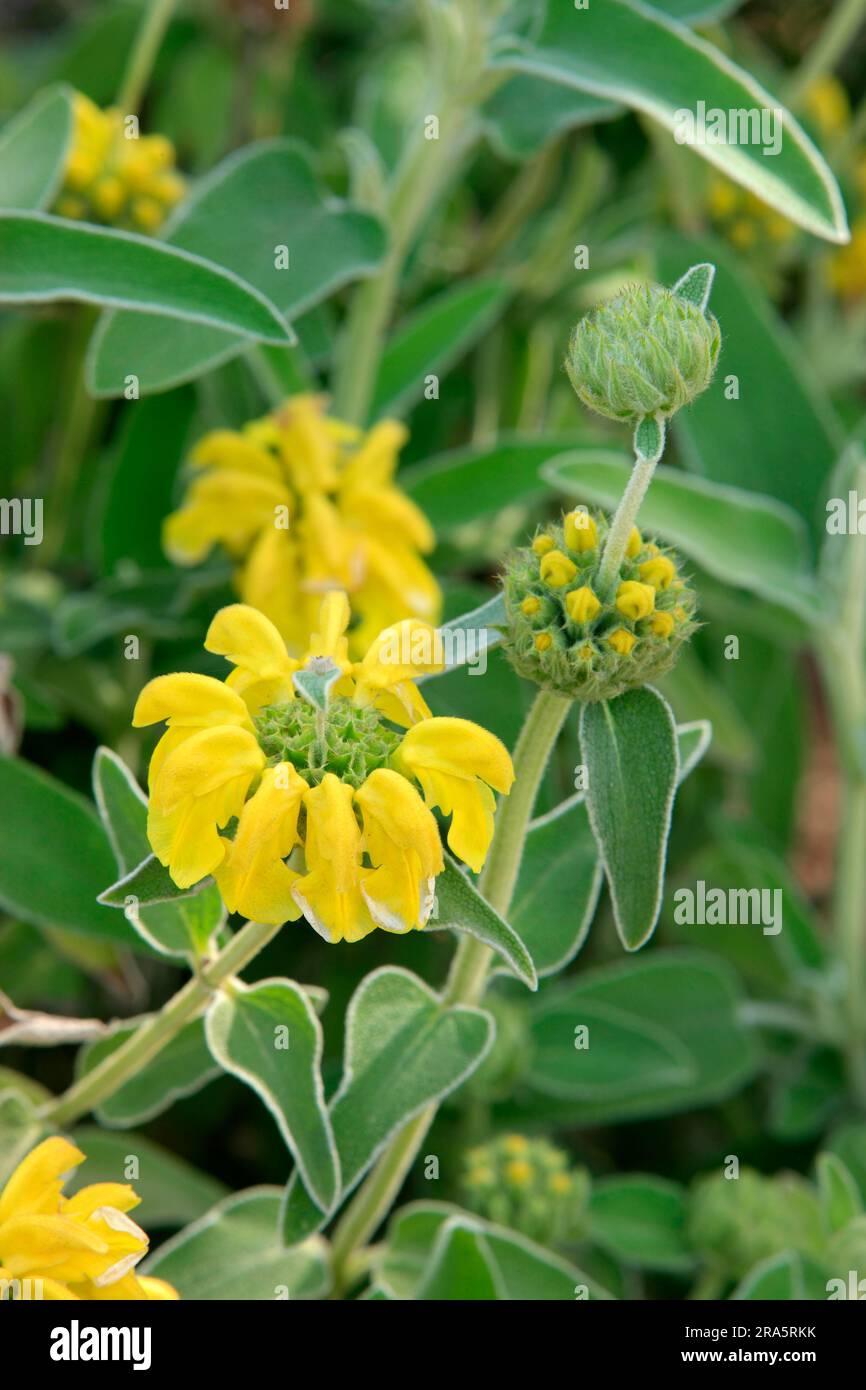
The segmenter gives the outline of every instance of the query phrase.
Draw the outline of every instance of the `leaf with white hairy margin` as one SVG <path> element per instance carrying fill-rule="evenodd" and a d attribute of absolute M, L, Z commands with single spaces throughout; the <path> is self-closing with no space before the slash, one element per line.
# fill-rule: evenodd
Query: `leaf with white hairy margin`
<path fill-rule="evenodd" d="M 531 991 L 537 989 L 538 979 L 531 956 L 517 932 L 486 900 L 468 877 L 446 853 L 443 872 L 436 879 L 436 903 L 433 916 L 425 930 L 451 929 L 464 932 L 483 942 L 497 952 Z"/>

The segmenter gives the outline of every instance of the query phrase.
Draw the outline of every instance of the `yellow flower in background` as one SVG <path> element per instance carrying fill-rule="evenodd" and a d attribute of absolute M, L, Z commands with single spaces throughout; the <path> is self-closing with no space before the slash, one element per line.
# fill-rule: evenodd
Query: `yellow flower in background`
<path fill-rule="evenodd" d="M 480 726 L 462 718 L 433 717 L 414 679 L 443 669 L 441 636 L 430 625 L 411 617 L 381 632 L 360 662 L 350 659 L 346 635 L 350 613 L 347 595 L 333 591 L 321 601 L 317 627 L 303 659 L 292 657 L 274 624 L 263 613 L 240 603 L 218 611 L 204 640 L 207 650 L 225 656 L 234 668 L 225 681 L 189 672 L 157 677 L 142 690 L 132 720 L 137 727 L 163 721 L 168 725 L 150 760 L 148 834 L 153 851 L 183 889 L 213 873 L 229 910 L 273 925 L 304 916 L 327 941 L 360 940 L 377 926 L 398 933 L 425 926 L 432 910 L 435 880 L 444 863 L 434 807 L 451 820 L 446 840 L 454 853 L 476 871 L 482 867 L 493 834 L 494 790 L 507 795 L 514 779 L 510 756 L 500 741 Z M 330 681 L 327 698 L 307 699 L 311 682 Z M 234 838 L 218 832 L 236 819 Z"/>
<path fill-rule="evenodd" d="M 102 110 L 80 92 L 73 97 L 73 135 L 62 184 L 53 211 L 64 217 L 91 221 L 149 234 L 159 229 L 168 213 L 184 196 L 186 184 L 175 168 L 175 153 L 172 143 L 162 135 L 142 136 L 127 133 L 127 117 L 117 109 Z"/>
<path fill-rule="evenodd" d="M 866 295 L 866 215 L 861 215 L 851 224 L 851 241 L 844 246 L 834 250 L 827 263 L 827 278 L 832 289 L 842 299 L 858 299 Z"/>
<path fill-rule="evenodd" d="M 380 421 L 367 432 L 328 416 L 324 396 L 301 395 L 288 399 L 277 411 L 236 431 L 220 430 L 203 437 L 191 454 L 194 475 L 180 509 L 167 518 L 164 529 L 164 548 L 175 562 L 188 565 L 201 561 L 218 544 L 241 565 L 236 579 L 242 599 L 268 616 L 293 651 L 303 651 L 324 593 L 339 588 L 349 595 L 357 625 L 350 636 L 354 652 L 360 655 L 382 629 L 405 616 L 438 621 L 441 602 L 439 587 L 420 555 L 432 550 L 435 537 L 423 513 L 393 484 L 398 454 L 406 438 L 406 428 L 394 421 Z"/>
<path fill-rule="evenodd" d="M 62 1194 L 66 1175 L 83 1161 L 86 1155 L 63 1138 L 49 1137 L 32 1150 L 14 1170 L 0 1196 L 0 1290 L 10 1289 L 13 1299 L 62 1301 L 77 1300 L 174 1300 L 179 1295 L 163 1280 L 137 1276 L 133 1271 L 148 1250 L 148 1237 L 126 1214 L 141 1201 L 129 1185 L 103 1182 L 85 1187 L 68 1199 Z"/>

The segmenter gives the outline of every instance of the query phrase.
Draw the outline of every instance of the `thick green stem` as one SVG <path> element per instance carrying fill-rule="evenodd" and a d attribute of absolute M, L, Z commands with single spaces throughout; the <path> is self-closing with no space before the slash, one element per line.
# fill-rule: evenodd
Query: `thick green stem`
<path fill-rule="evenodd" d="M 816 80 L 835 69 L 843 55 L 849 48 L 858 30 L 866 18 L 866 0 L 839 0 L 827 22 L 817 42 L 810 48 L 787 86 L 786 99 L 789 105 L 797 105 L 807 90 Z"/>
<path fill-rule="evenodd" d="M 522 728 L 514 754 L 515 783 L 509 796 L 498 807 L 494 837 L 479 886 L 489 902 L 503 915 L 508 911 L 523 852 L 525 836 L 543 774 L 571 703 L 563 696 L 540 690 Z M 391 1207 L 439 1107 L 433 1102 L 396 1134 L 336 1227 L 333 1238 L 333 1265 L 337 1291 L 345 1287 L 356 1249 L 371 1236 Z M 477 1003 L 482 996 L 493 953 L 490 948 L 468 934 L 461 939 L 443 998 L 443 1005 Z"/>
<path fill-rule="evenodd" d="M 150 0 L 139 28 L 117 97 L 116 104 L 122 115 L 137 114 L 152 73 L 154 63 L 173 12 L 175 0 Z"/>
<path fill-rule="evenodd" d="M 657 460 L 637 458 L 629 482 L 617 508 L 609 530 L 597 577 L 598 596 L 603 600 L 607 598 L 617 577 L 640 506 L 651 482 Z"/>
<path fill-rule="evenodd" d="M 69 1125 L 113 1094 L 164 1048 L 188 1022 L 197 1017 L 219 987 L 249 963 L 280 930 L 279 926 L 248 922 L 216 957 L 182 987 L 158 1014 L 146 1020 L 126 1042 L 89 1073 L 73 1084 L 64 1094 L 44 1108 L 42 1116 L 46 1123 L 61 1128 Z"/>

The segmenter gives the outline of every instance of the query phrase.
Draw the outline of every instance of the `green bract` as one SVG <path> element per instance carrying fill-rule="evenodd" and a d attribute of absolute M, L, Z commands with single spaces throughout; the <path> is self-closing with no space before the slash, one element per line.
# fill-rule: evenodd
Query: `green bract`
<path fill-rule="evenodd" d="M 573 330 L 565 365 L 573 388 L 584 405 L 602 415 L 619 421 L 636 421 L 647 415 L 671 416 L 705 390 L 712 379 L 718 357 L 721 339 L 717 319 L 675 292 L 658 285 L 634 285 L 585 316 Z"/>
<path fill-rule="evenodd" d="M 598 573 L 610 523 L 603 513 L 580 510 L 538 532 L 531 546 L 515 551 L 506 564 L 503 583 L 508 626 L 503 648 L 517 672 L 546 688 L 582 702 L 610 699 L 627 690 L 657 679 L 672 667 L 684 642 L 695 632 L 696 594 L 681 573 L 676 552 L 634 532 L 614 585 L 605 595 L 599 591 Z M 587 525 L 575 524 L 582 517 Z"/>
<path fill-rule="evenodd" d="M 359 788 L 373 770 L 387 765 L 390 756 L 400 743 L 400 736 L 386 724 L 374 710 L 357 708 L 347 699 L 337 698 L 328 705 L 327 711 L 319 711 L 302 699 L 264 708 L 255 721 L 259 742 L 271 765 L 288 761 L 311 786 L 318 785 L 329 771 Z"/>

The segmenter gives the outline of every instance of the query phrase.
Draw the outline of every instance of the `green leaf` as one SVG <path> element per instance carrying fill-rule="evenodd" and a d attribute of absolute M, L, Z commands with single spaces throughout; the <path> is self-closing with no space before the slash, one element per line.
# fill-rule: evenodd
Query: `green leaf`
<path fill-rule="evenodd" d="M 626 950 L 638 950 L 653 933 L 661 906 L 669 829 L 679 769 L 675 722 L 668 703 L 650 687 L 642 687 L 612 699 L 583 705 L 580 722 L 581 748 L 587 771 L 587 811 L 608 882 L 617 929 Z"/>
<path fill-rule="evenodd" d="M 200 1219 L 164 1243 L 146 1262 L 140 1272 L 169 1281 L 184 1299 L 230 1302 L 283 1299 L 312 1299 L 325 1296 L 330 1283 L 325 1244 L 317 1238 L 289 1251 L 280 1245 L 277 1234 L 280 1190 L 261 1187 L 233 1194 Z"/>
<path fill-rule="evenodd" d="M 126 765 L 112 750 L 101 746 L 95 754 L 93 766 L 94 795 L 104 828 L 117 860 L 117 869 L 125 874 L 135 871 L 151 854 L 147 834 L 147 800 Z M 225 910 L 217 888 L 212 883 L 192 898 L 144 908 L 126 900 L 124 916 L 147 944 L 160 953 L 179 957 L 202 956 L 206 951 L 214 934 L 226 921 Z"/>
<path fill-rule="evenodd" d="M 99 903 L 114 908 L 127 908 L 132 897 L 137 900 L 139 908 L 193 897 L 210 888 L 213 882 L 212 878 L 208 878 L 188 889 L 180 889 L 174 882 L 168 870 L 151 854 L 141 864 L 103 890 L 98 897 Z"/>
<path fill-rule="evenodd" d="M 655 239 L 656 272 L 666 284 L 686 261 L 711 258 L 717 267 L 711 306 L 723 328 L 722 350 L 717 374 L 705 393 L 672 420 L 672 434 L 690 471 L 717 482 L 768 495 L 794 509 L 817 537 L 823 534 L 823 489 L 841 446 L 840 427 L 799 342 L 742 260 L 722 245 L 665 232 Z M 739 396 L 731 400 L 728 384 L 731 376 L 737 379 Z M 750 389 L 750 383 L 772 382 L 772 391 Z"/>
<path fill-rule="evenodd" d="M 747 1301 L 797 1301 L 827 1299 L 827 1287 L 824 1274 L 807 1257 L 794 1251 L 786 1251 L 768 1258 L 756 1265 L 746 1276 L 730 1296 L 732 1300 Z"/>
<path fill-rule="evenodd" d="M 503 596 L 500 592 L 480 606 L 442 625 L 441 630 L 445 667 L 440 676 L 468 664 L 471 674 L 483 675 L 486 670 L 486 654 L 503 641 L 503 629 L 507 620 Z M 420 680 L 439 678 L 433 675 Z"/>
<path fill-rule="evenodd" d="M 98 904 L 97 896 L 115 872 L 112 854 L 92 804 L 72 793 L 61 783 L 22 760 L 0 757 L 0 804 L 15 809 L 15 814 L 6 816 L 0 844 L 0 904 L 13 915 L 43 927 L 62 927 L 120 945 L 137 945 L 141 950 L 141 941 L 128 923 Z"/>
<path fill-rule="evenodd" d="M 106 1132 L 94 1126 L 81 1126 L 73 1131 L 71 1139 L 86 1154 L 86 1161 L 77 1169 L 68 1189 L 70 1195 L 87 1184 L 106 1182 L 131 1182 L 142 1203 L 135 1209 L 137 1222 L 149 1232 L 163 1228 L 180 1226 L 197 1219 L 228 1194 L 224 1185 L 140 1134 Z M 130 1160 L 134 1160 L 135 1166 L 132 1171 Z"/>
<path fill-rule="evenodd" d="M 42 1127 L 35 1105 L 18 1089 L 0 1090 L 0 1191 L 10 1174 L 31 1148 L 38 1142 Z"/>
<path fill-rule="evenodd" d="M 126 1128 L 141 1124 L 166 1110 L 178 1100 L 198 1091 L 219 1073 L 206 1043 L 203 1020 L 198 1019 L 186 1024 L 156 1056 L 95 1109 L 100 1122 L 111 1127 Z M 107 1035 L 82 1048 L 77 1057 L 77 1077 L 85 1077 L 124 1043 L 144 1020 L 139 1018 L 114 1026 Z"/>
<path fill-rule="evenodd" d="M 807 567 L 806 533 L 801 519 L 790 508 L 770 498 L 686 474 L 660 464 L 639 514 L 642 531 L 663 536 L 715 577 L 737 587 L 744 587 L 814 622 L 819 599 L 815 582 Z M 587 450 L 556 458 L 541 470 L 545 480 L 554 488 L 578 500 L 613 507 L 618 501 L 631 473 L 631 462 L 611 452 Z"/>
<path fill-rule="evenodd" d="M 816 1158 L 816 1176 L 821 1208 L 822 1222 L 825 1232 L 829 1235 L 842 1230 L 863 1213 L 863 1205 L 855 1179 L 840 1157 L 833 1152 L 822 1152 Z"/>
<path fill-rule="evenodd" d="M 343 673 L 331 658 L 312 658 L 306 666 L 293 674 L 293 685 L 302 698 L 319 711 L 326 711 L 330 692 Z"/>
<path fill-rule="evenodd" d="M 681 24 L 631 0 L 610 0 L 578 10 L 557 0 L 548 0 L 544 20 L 532 42 L 506 40 L 493 59 L 495 67 L 527 73 L 642 111 L 716 167 L 797 224 L 833 242 L 849 240 L 842 198 L 830 169 L 794 118 L 748 73 Z M 759 111 L 765 108 L 773 112 L 782 144 L 772 159 L 765 157 L 773 142 L 705 143 L 683 124 L 682 112 L 696 116 L 697 93 L 708 111 Z"/>
<path fill-rule="evenodd" d="M 45 213 L 0 212 L 0 304 L 33 304 L 68 300 L 136 310 L 148 318 L 160 316 L 163 349 L 183 333 L 179 320 L 241 334 L 244 339 L 290 345 L 293 337 L 275 308 L 255 289 L 228 270 L 190 253 L 137 234 L 66 221 Z M 136 359 L 126 356 L 124 378 L 136 372 Z"/>
<path fill-rule="evenodd" d="M 565 454 L 582 443 L 580 436 L 569 436 L 532 439 L 511 438 L 506 435 L 494 444 L 480 448 L 473 446 L 454 450 L 401 470 L 399 482 L 424 512 L 440 539 L 451 538 L 463 528 L 476 529 L 484 519 L 515 505 L 532 505 L 545 497 L 545 484 L 539 470 L 559 453 Z"/>
<path fill-rule="evenodd" d="M 7 124 L 0 136 L 0 209 L 12 208 L 22 210 L 41 210 L 50 205 L 61 184 L 72 127 L 72 116 L 69 89 L 64 86 L 55 86 L 43 90 Z"/>
<path fill-rule="evenodd" d="M 510 967 L 518 978 L 532 990 L 537 989 L 538 980 L 532 959 L 519 935 L 483 897 L 472 882 L 450 856 L 446 854 L 444 871 L 436 878 L 436 904 L 427 930 L 453 929 L 466 932 L 495 950 Z"/>
<path fill-rule="evenodd" d="M 686 1236 L 686 1193 L 679 1185 L 656 1177 L 632 1174 L 600 1180 L 593 1187 L 589 1203 L 590 1238 L 627 1265 L 664 1271 L 686 1271 L 695 1263 Z"/>
<path fill-rule="evenodd" d="M 514 161 L 524 161 L 539 153 L 544 147 L 570 130 L 621 115 L 621 107 L 616 104 L 533 75 L 519 74 L 511 78 L 489 97 L 483 108 L 485 133 L 496 151 L 505 158 Z"/>
<path fill-rule="evenodd" d="M 305 1183 L 318 1205 L 329 1212 L 339 1192 L 340 1176 L 321 1080 L 322 1031 L 316 1013 L 302 990 L 290 980 L 267 979 L 249 987 L 235 980 L 230 994 L 219 994 L 208 1009 L 206 1025 L 210 1052 L 223 1068 L 249 1085 L 260 1097 L 273 1116 L 283 1138 L 294 1157 Z"/>
<path fill-rule="evenodd" d="M 493 1025 L 488 1013 L 464 1006 L 445 1007 L 441 998 L 416 976 L 398 967 L 383 967 L 370 973 L 356 989 L 347 1013 L 343 1079 L 329 1107 L 340 1163 L 344 1198 L 350 1192 L 377 1157 L 393 1133 L 431 1102 L 439 1100 L 459 1086 L 482 1061 L 492 1043 Z M 320 1225 L 324 1219 L 294 1174 L 286 1193 L 283 1221 L 285 1239 L 290 1244 Z"/>
<path fill-rule="evenodd" d="M 585 940 L 595 912 L 603 876 L 598 850 L 590 828 L 585 802 L 582 795 L 562 804 L 530 824 L 510 915 L 511 922 L 531 953 L 539 974 L 543 977 L 559 971 L 575 956 Z"/>
<path fill-rule="evenodd" d="M 374 272 L 385 251 L 383 227 L 370 215 L 327 196 L 318 183 L 304 148 L 287 139 L 258 142 L 229 156 L 199 183 L 164 231 L 167 244 L 217 263 L 269 298 L 289 320 L 351 281 Z M 87 376 L 94 395 L 121 395 L 128 372 L 137 375 L 142 393 L 157 391 L 188 381 L 232 358 L 248 346 L 229 325 L 168 327 L 165 322 L 123 312 L 105 316 L 92 340 Z M 279 247 L 288 247 L 288 269 L 277 268 Z"/>
<path fill-rule="evenodd" d="M 499 276 L 461 283 L 428 301 L 394 332 L 383 354 L 376 379 L 370 413 L 371 418 L 402 413 L 423 396 L 426 377 L 432 374 L 443 376 L 488 330 L 500 315 L 513 291 L 508 281 Z"/>
<path fill-rule="evenodd" d="M 125 425 L 117 455 L 113 462 L 101 509 L 98 539 L 101 571 L 107 576 L 132 563 L 141 571 L 171 568 L 162 546 L 162 524 L 173 505 L 175 480 L 186 450 L 195 406 L 195 395 L 192 388 L 186 388 L 125 406 Z"/>
<path fill-rule="evenodd" d="M 533 1064 L 527 1080 L 541 1094 L 561 1101 L 548 1100 L 548 1110 L 572 1125 L 591 1125 L 689 1109 L 731 1095 L 753 1076 L 759 1059 L 755 1039 L 737 1020 L 742 997 L 734 972 L 712 957 L 677 951 L 658 952 L 591 971 L 550 988 L 532 1005 Z"/>
<path fill-rule="evenodd" d="M 485 1221 L 451 1204 L 435 1202 L 413 1202 L 397 1211 L 391 1219 L 387 1236 L 376 1261 L 376 1281 L 387 1297 L 399 1300 L 438 1297 L 453 1299 L 469 1296 L 459 1289 L 483 1287 L 488 1280 L 492 1291 L 484 1297 L 514 1301 L 573 1301 L 582 1296 L 592 1299 L 609 1299 L 611 1295 L 581 1270 L 550 1251 L 540 1247 L 518 1233 Z M 472 1286 L 468 1282 L 456 1254 L 462 1245 L 474 1265 Z M 466 1234 L 475 1236 L 475 1245 L 461 1237 Z M 433 1294 L 430 1287 L 438 1287 L 442 1292 Z"/>
<path fill-rule="evenodd" d="M 471 1219 L 456 1216 L 446 1220 L 437 1236 L 428 1267 L 416 1294 L 416 1300 L 498 1301 L 506 1296 L 497 1278 L 498 1272 L 483 1233 Z"/>

